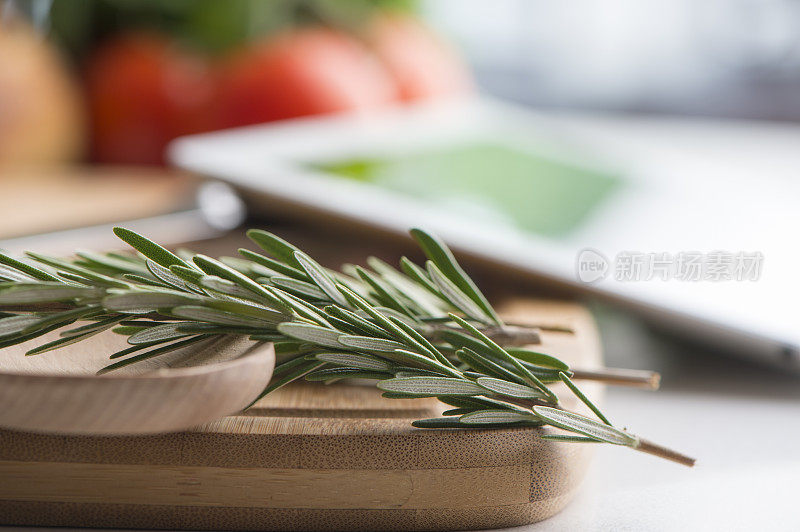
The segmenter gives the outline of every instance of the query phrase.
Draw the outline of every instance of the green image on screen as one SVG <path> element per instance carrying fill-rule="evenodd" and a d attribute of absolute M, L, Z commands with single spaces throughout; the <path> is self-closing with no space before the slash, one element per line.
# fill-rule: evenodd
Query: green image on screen
<path fill-rule="evenodd" d="M 612 174 L 585 168 L 498 143 L 475 143 L 387 158 L 358 158 L 313 164 L 314 169 L 350 179 L 369 183 L 467 214 L 473 213 L 475 218 L 495 219 L 514 224 L 522 230 L 553 238 L 564 237 L 581 225 L 593 209 L 622 184 L 622 179 Z"/>

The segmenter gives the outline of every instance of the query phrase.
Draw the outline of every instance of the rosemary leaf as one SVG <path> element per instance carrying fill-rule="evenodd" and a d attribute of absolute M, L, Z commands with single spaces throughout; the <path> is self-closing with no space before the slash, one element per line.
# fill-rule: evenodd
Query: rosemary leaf
<path fill-rule="evenodd" d="M 0 264 L 2 264 L 37 280 L 53 282 L 57 282 L 58 278 L 47 272 L 31 265 L 2 253 L 0 253 Z"/>
<path fill-rule="evenodd" d="M 189 283 L 198 284 L 205 274 L 197 269 L 182 265 L 173 265 L 168 269 L 176 276 Z"/>
<path fill-rule="evenodd" d="M 263 334 L 264 329 L 261 327 L 249 327 L 222 325 L 214 323 L 185 322 L 177 327 L 177 331 L 192 334 L 225 334 L 249 336 L 254 340 L 269 341 L 276 341 L 285 338 L 281 335 L 276 333 L 268 334 Z"/>
<path fill-rule="evenodd" d="M 95 322 L 59 333 L 61 337 L 81 336 L 90 331 L 95 331 L 100 332 L 108 329 L 123 320 L 126 316 L 112 316 Z"/>
<path fill-rule="evenodd" d="M 139 313 L 189 304 L 195 303 L 199 302 L 199 296 L 170 290 L 165 290 L 161 291 L 148 291 L 113 293 L 105 297 L 102 302 L 104 308 L 114 311 L 128 313 Z"/>
<path fill-rule="evenodd" d="M 399 319 L 392 317 L 389 319 L 416 342 L 416 345 L 422 347 L 425 353 L 434 358 L 444 365 L 455 369 L 455 365 L 449 360 L 434 346 L 423 336 L 412 327 Z"/>
<path fill-rule="evenodd" d="M 202 306 L 190 305 L 173 307 L 170 312 L 173 315 L 180 318 L 223 325 L 227 325 L 239 327 L 251 327 L 255 328 L 268 326 L 272 326 L 276 323 L 249 316 Z"/>
<path fill-rule="evenodd" d="M 462 327 L 467 330 L 489 347 L 492 351 L 513 364 L 523 377 L 531 384 L 542 390 L 555 405 L 558 401 L 557 396 L 534 375 L 514 357 L 509 354 L 498 345 L 476 328 L 461 318 L 450 313 L 451 318 Z"/>
<path fill-rule="evenodd" d="M 443 300 L 446 301 L 446 299 L 431 280 L 425 271 L 405 256 L 403 256 L 400 263 L 402 271 L 430 293 Z"/>
<path fill-rule="evenodd" d="M 122 277 L 126 280 L 140 285 L 144 285 L 148 287 L 169 288 L 171 287 L 159 280 L 135 274 L 123 274 Z"/>
<path fill-rule="evenodd" d="M 322 313 L 317 310 L 312 304 L 307 303 L 301 299 L 278 288 L 274 288 L 273 293 L 291 309 L 299 315 L 323 327 L 333 328 Z"/>
<path fill-rule="evenodd" d="M 461 430 L 470 429 L 500 429 L 517 428 L 523 425 L 517 422 L 488 424 L 466 423 L 461 422 L 459 417 L 444 417 L 440 418 L 435 418 L 412 421 L 412 426 L 425 429 L 457 429 Z"/>
<path fill-rule="evenodd" d="M 547 399 L 547 396 L 540 390 L 528 386 L 490 377 L 479 377 L 476 381 L 479 385 L 490 391 L 501 395 L 518 398 L 541 399 Z"/>
<path fill-rule="evenodd" d="M 180 331 L 177 328 L 185 322 L 177 322 L 173 324 L 165 324 L 147 328 L 135 333 L 128 337 L 128 343 L 134 345 L 138 344 L 149 343 L 160 340 L 167 340 L 176 339 L 181 337 L 188 336 L 188 333 Z"/>
<path fill-rule="evenodd" d="M 418 320 L 412 317 L 397 311 L 391 308 L 383 306 L 374 306 L 373 309 L 388 319 L 396 321 L 401 321 L 412 327 L 418 325 Z"/>
<path fill-rule="evenodd" d="M 271 284 L 301 297 L 308 297 L 319 300 L 327 300 L 327 295 L 319 287 L 310 283 L 288 277 L 274 276 L 269 279 Z"/>
<path fill-rule="evenodd" d="M 310 279 L 306 273 L 301 270 L 251 251 L 246 249 L 239 249 L 238 252 L 251 261 L 268 269 L 275 273 L 302 281 L 309 281 Z M 273 276 L 270 273 L 268 277 Z"/>
<path fill-rule="evenodd" d="M 591 437 L 585 436 L 568 435 L 554 434 L 545 434 L 540 436 L 541 439 L 551 441 L 567 443 L 602 443 L 602 441 Z"/>
<path fill-rule="evenodd" d="M 423 353 L 427 352 L 426 347 L 420 343 L 412 336 L 390 319 L 385 316 L 359 296 L 342 285 L 341 289 L 346 297 L 356 306 L 365 312 L 380 326 L 402 343 L 404 343 Z M 447 364 L 440 363 L 441 366 L 447 367 Z M 447 373 L 452 373 L 448 367 Z M 433 357 L 434 360 L 438 357 Z"/>
<path fill-rule="evenodd" d="M 394 288 L 399 296 L 407 298 L 413 305 L 419 309 L 422 315 L 427 316 L 444 316 L 445 314 L 441 298 L 429 292 L 427 288 L 420 286 L 415 280 L 410 278 L 383 261 L 375 257 L 368 257 L 367 262 L 370 267 L 381 276 L 384 281 Z"/>
<path fill-rule="evenodd" d="M 392 290 L 380 280 L 373 276 L 371 273 L 360 267 L 356 267 L 356 271 L 359 276 L 377 295 L 377 299 L 390 308 L 403 314 L 409 316 L 413 316 L 412 312 Z"/>
<path fill-rule="evenodd" d="M 150 328 L 147 326 L 141 325 L 139 326 L 122 326 L 116 327 L 111 331 L 117 334 L 125 336 L 129 336 Z"/>
<path fill-rule="evenodd" d="M 286 371 L 281 372 L 279 375 L 274 375 L 269 384 L 259 396 L 251 402 L 247 409 L 265 396 L 275 390 L 298 379 L 302 378 L 309 373 L 325 365 L 325 362 L 319 361 L 303 361 L 303 364 L 299 364 Z"/>
<path fill-rule="evenodd" d="M 528 349 L 510 347 L 505 349 L 510 354 L 516 358 L 534 365 L 563 371 L 569 371 L 569 366 L 558 358 L 546 354 L 533 351 Z"/>
<path fill-rule="evenodd" d="M 213 336 L 207 335 L 199 335 L 193 337 L 163 346 L 129 358 L 124 359 L 120 361 L 107 366 L 98 371 L 96 375 L 102 375 L 129 365 L 138 362 L 145 360 L 184 348 L 201 341 L 213 338 Z"/>
<path fill-rule="evenodd" d="M 24 334 L 35 332 L 53 325 L 58 327 L 62 327 L 70 324 L 81 318 L 92 316 L 102 312 L 96 305 L 87 305 L 64 311 L 37 315 L 38 319 L 36 323 L 32 323 L 20 332 Z"/>
<path fill-rule="evenodd" d="M 460 423 L 473 424 L 504 424 L 508 423 L 532 425 L 542 425 L 541 420 L 534 415 L 505 410 L 480 410 L 461 415 L 459 419 Z"/>
<path fill-rule="evenodd" d="M 30 282 L 36 279 L 15 269 L 8 267 L 0 265 L 0 281 Z M 55 280 L 59 280 L 56 277 Z"/>
<path fill-rule="evenodd" d="M 75 262 L 94 269 L 101 268 L 106 270 L 107 274 L 123 274 L 127 273 L 136 274 L 148 274 L 148 269 L 141 264 L 138 260 L 132 260 L 129 258 L 121 258 L 112 254 L 100 254 L 89 251 L 80 251 L 76 253 L 80 260 Z"/>
<path fill-rule="evenodd" d="M 560 372 L 559 375 L 561 379 L 580 400 L 597 415 L 597 417 L 607 425 L 612 426 L 612 424 L 593 402 L 591 401 L 585 396 L 565 373 Z"/>
<path fill-rule="evenodd" d="M 388 352 L 392 352 L 398 349 L 405 348 L 404 344 L 390 340 L 379 338 L 374 338 L 365 336 L 341 335 L 338 339 L 339 343 L 345 346 L 356 349 L 361 349 L 369 351 Z"/>
<path fill-rule="evenodd" d="M 273 325 L 273 326 L 286 320 L 287 318 L 285 314 L 270 307 L 264 306 L 256 302 L 239 301 L 233 300 L 205 299 L 202 302 L 202 306 L 234 314 L 240 315 Z"/>
<path fill-rule="evenodd" d="M 448 374 L 420 368 L 413 368 L 399 366 L 394 369 L 394 377 L 405 377 L 428 376 L 447 376 Z"/>
<path fill-rule="evenodd" d="M 318 348 L 310 343 L 292 340 L 282 340 L 284 339 L 274 342 L 274 347 L 275 353 L 277 358 L 306 354 L 316 350 Z"/>
<path fill-rule="evenodd" d="M 221 294 L 241 299 L 245 299 L 253 301 L 263 302 L 267 301 L 250 291 L 243 288 L 235 283 L 214 275 L 204 275 L 198 280 L 198 284 L 203 288 Z"/>
<path fill-rule="evenodd" d="M 333 279 L 324 271 L 322 267 L 307 255 L 301 251 L 297 250 L 293 254 L 295 260 L 302 268 L 317 286 L 333 301 L 338 305 L 344 307 L 348 307 L 349 303 L 337 287 Z"/>
<path fill-rule="evenodd" d="M 427 256 L 443 273 L 449 280 L 476 303 L 491 319 L 495 324 L 502 325 L 502 322 L 488 301 L 475 284 L 459 265 L 449 248 L 437 238 L 420 229 L 410 229 L 411 236 L 416 240 Z"/>
<path fill-rule="evenodd" d="M 391 392 L 398 392 L 408 394 L 412 394 L 418 397 L 434 397 L 440 395 L 478 395 L 486 393 L 485 389 L 471 381 L 457 378 L 443 377 L 404 377 L 385 380 L 378 383 L 378 387 L 383 390 Z"/>
<path fill-rule="evenodd" d="M 278 331 L 293 338 L 310 342 L 326 347 L 341 349 L 347 347 L 339 342 L 339 337 L 343 335 L 340 331 L 331 329 L 324 327 L 300 323 L 282 323 L 277 326 Z"/>
<path fill-rule="evenodd" d="M 0 338 L 19 333 L 41 322 L 41 317 L 31 314 L 29 315 L 16 315 L 0 319 Z"/>
<path fill-rule="evenodd" d="M 460 422 L 458 418 L 448 417 L 443 417 L 441 418 L 435 418 L 416 420 L 411 423 L 413 427 L 426 429 L 462 429 L 466 427 Z"/>
<path fill-rule="evenodd" d="M 302 356 L 285 361 L 280 364 L 276 366 L 273 372 L 273 376 L 276 376 L 284 374 L 300 366 L 305 365 L 310 365 L 310 362 L 314 362 L 314 360 L 310 360 Z"/>
<path fill-rule="evenodd" d="M 273 256 L 291 265 L 299 266 L 295 259 L 294 254 L 295 251 L 300 251 L 298 248 L 275 235 L 266 231 L 255 229 L 249 229 L 246 234 L 253 242 Z"/>
<path fill-rule="evenodd" d="M 510 410 L 525 414 L 531 414 L 530 410 L 512 403 L 506 402 L 498 399 L 482 396 L 474 396 L 470 397 L 462 396 L 439 396 L 438 399 L 443 403 L 460 408 L 470 408 L 471 410 L 494 409 Z"/>
<path fill-rule="evenodd" d="M 66 325 L 65 323 L 55 323 L 43 328 L 37 329 L 32 332 L 24 332 L 4 338 L 0 338 L 0 349 L 20 344 L 36 338 Z"/>
<path fill-rule="evenodd" d="M 130 230 L 120 227 L 112 229 L 116 236 L 154 262 L 166 268 L 175 265 L 190 266 L 176 255 L 143 236 Z"/>
<path fill-rule="evenodd" d="M 169 342 L 169 340 L 158 340 L 145 344 L 138 344 L 121 350 L 111 354 L 108 359 L 114 359 L 121 358 L 128 355 L 157 345 L 164 344 Z"/>
<path fill-rule="evenodd" d="M 30 356 L 39 354 L 66 346 L 71 344 L 76 343 L 101 332 L 107 328 L 88 329 L 79 334 L 74 334 L 64 337 L 59 338 L 27 351 L 25 356 Z"/>
<path fill-rule="evenodd" d="M 51 267 L 57 270 L 58 275 L 63 278 L 69 278 L 74 280 L 76 275 L 78 276 L 78 281 L 83 284 L 125 288 L 130 287 L 129 283 L 91 270 L 62 259 L 47 256 L 39 253 L 27 252 L 26 254 L 37 262 Z"/>
<path fill-rule="evenodd" d="M 474 370 L 507 381 L 525 385 L 525 381 L 518 375 L 491 360 L 484 357 L 466 347 L 456 351 L 456 355 L 458 359 Z"/>
<path fill-rule="evenodd" d="M 385 361 L 371 356 L 361 354 L 332 352 L 324 352 L 311 355 L 317 359 L 338 366 L 349 367 L 359 369 L 382 371 L 389 371 L 393 366 Z"/>
<path fill-rule="evenodd" d="M 432 261 L 428 261 L 426 265 L 429 275 L 440 291 L 453 306 L 463 312 L 471 318 L 484 323 L 491 321 L 491 318 L 471 299 L 446 277 Z"/>
<path fill-rule="evenodd" d="M 454 409 L 449 409 L 442 412 L 442 416 L 459 416 L 475 411 L 471 408 L 452 408 Z"/>
<path fill-rule="evenodd" d="M 353 327 L 359 330 L 365 335 L 381 338 L 387 338 L 390 336 L 388 332 L 376 326 L 367 320 L 348 310 L 340 307 L 329 305 L 323 309 L 328 316 L 339 319 L 348 323 Z"/>
<path fill-rule="evenodd" d="M 22 282 L 12 282 L 10 283 L 0 283 L 0 305 L 23 305 L 33 303 L 41 303 L 67 301 L 77 298 L 97 298 L 106 292 L 100 288 L 67 285 L 55 282 L 26 283 Z"/>
<path fill-rule="evenodd" d="M 329 368 L 315 371 L 306 375 L 305 379 L 309 381 L 325 381 L 333 379 L 341 379 L 345 378 L 354 379 L 374 379 L 379 380 L 388 379 L 394 377 L 391 373 L 354 368 Z"/>
<path fill-rule="evenodd" d="M 259 284 L 245 275 L 226 265 L 212 258 L 202 255 L 196 255 L 193 259 L 194 263 L 201 269 L 208 274 L 217 276 L 232 282 L 270 302 L 271 306 L 282 313 L 288 318 L 291 314 L 291 309 L 281 300 L 265 287 Z"/>
<path fill-rule="evenodd" d="M 535 406 L 531 409 L 539 418 L 551 425 L 605 442 L 619 445 L 630 446 L 636 445 L 638 441 L 636 437 L 623 431 L 574 413 L 554 408 L 542 406 Z"/>
<path fill-rule="evenodd" d="M 403 349 L 397 349 L 392 352 L 382 352 L 378 354 L 381 358 L 385 358 L 399 364 L 407 365 L 413 368 L 417 367 L 438 373 L 440 375 L 460 377 L 459 373 L 451 368 L 440 363 L 434 359 Z"/>
<path fill-rule="evenodd" d="M 186 280 L 177 275 L 168 268 L 166 268 L 148 259 L 146 262 L 147 269 L 151 274 L 164 283 L 174 288 L 181 290 L 191 290 L 187 284 Z"/>

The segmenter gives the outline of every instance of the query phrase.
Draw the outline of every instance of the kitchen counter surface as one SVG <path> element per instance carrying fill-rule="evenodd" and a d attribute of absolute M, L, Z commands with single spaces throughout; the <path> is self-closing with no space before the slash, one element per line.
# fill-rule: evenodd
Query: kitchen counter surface
<path fill-rule="evenodd" d="M 656 393 L 620 388 L 610 388 L 603 410 L 613 422 L 624 424 L 647 437 L 695 456 L 699 460 L 694 470 L 608 446 L 600 446 L 578 496 L 563 512 L 544 522 L 514 529 L 533 532 L 571 530 L 727 530 L 800 530 L 800 508 L 797 501 L 797 483 L 800 478 L 800 377 L 739 361 L 653 334 L 630 316 L 603 311 L 597 313 L 609 366 L 652 368 L 662 372 L 662 389 Z"/>

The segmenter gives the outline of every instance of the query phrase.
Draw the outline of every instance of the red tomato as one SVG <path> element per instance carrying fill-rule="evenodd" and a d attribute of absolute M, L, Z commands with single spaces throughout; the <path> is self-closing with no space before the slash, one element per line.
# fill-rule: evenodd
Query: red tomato
<path fill-rule="evenodd" d="M 91 118 L 93 156 L 96 161 L 106 163 L 154 164 L 163 163 L 164 148 L 169 141 L 180 135 L 211 129 L 210 107 L 214 93 L 214 81 L 209 67 L 202 57 L 181 50 L 166 38 L 150 35 L 127 35 L 112 41 L 101 47 L 88 62 L 87 85 Z"/>
<path fill-rule="evenodd" d="M 310 28 L 286 33 L 250 46 L 231 57 L 222 72 L 219 99 L 219 126 L 230 127 L 308 115 L 346 111 L 361 111 L 375 109 L 393 100 L 396 94 L 395 88 L 387 73 L 363 45 L 344 34 L 330 29 Z"/>
<path fill-rule="evenodd" d="M 420 21 L 408 15 L 385 13 L 374 18 L 367 33 L 367 39 L 373 50 L 393 77 L 399 92 L 400 99 L 406 101 L 463 94 L 471 91 L 473 86 L 471 76 L 467 67 L 453 49 Z"/>

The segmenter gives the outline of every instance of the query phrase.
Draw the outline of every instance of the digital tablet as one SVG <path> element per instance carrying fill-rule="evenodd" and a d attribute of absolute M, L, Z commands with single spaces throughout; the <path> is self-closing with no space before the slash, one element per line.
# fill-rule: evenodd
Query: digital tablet
<path fill-rule="evenodd" d="M 265 198 L 397 233 L 417 225 L 437 233 L 457 250 L 632 307 L 656 323 L 762 361 L 799 370 L 800 329 L 794 302 L 800 292 L 798 240 L 800 185 L 800 129 L 780 126 L 592 115 L 544 114 L 483 98 L 392 109 L 377 115 L 342 115 L 294 120 L 186 137 L 171 145 L 170 158 L 178 166 L 226 181 L 251 198 L 251 204 Z"/>

